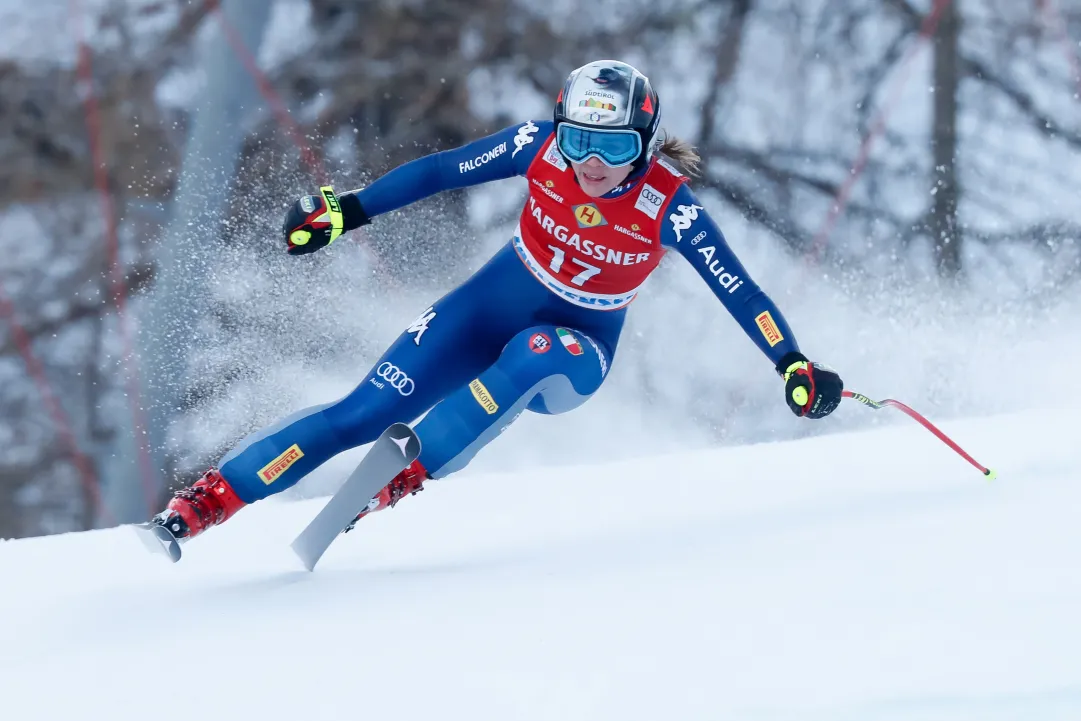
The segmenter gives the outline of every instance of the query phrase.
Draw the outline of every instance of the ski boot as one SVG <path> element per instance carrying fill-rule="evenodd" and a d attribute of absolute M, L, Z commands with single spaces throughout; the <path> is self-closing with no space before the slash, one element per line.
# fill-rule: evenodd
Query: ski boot
<path fill-rule="evenodd" d="M 429 478 L 427 472 L 418 460 L 414 460 L 411 464 L 404 469 L 386 486 L 373 497 L 366 508 L 359 513 L 342 532 L 347 533 L 352 530 L 360 519 L 373 512 L 382 510 L 393 506 L 406 495 L 414 495 L 423 489 L 423 482 Z"/>
<path fill-rule="evenodd" d="M 165 510 L 154 517 L 153 522 L 166 528 L 177 539 L 186 539 L 196 536 L 210 527 L 223 523 L 246 504 L 238 497 L 224 477 L 215 469 L 210 469 L 197 481 L 190 488 L 177 491 Z"/>
<path fill-rule="evenodd" d="M 134 526 L 148 549 L 165 553 L 174 563 L 181 558 L 180 542 L 192 538 L 210 527 L 222 523 L 246 505 L 236 494 L 230 485 L 216 469 L 210 469 L 189 488 L 177 491 L 165 510 L 153 517 L 149 522 Z"/>

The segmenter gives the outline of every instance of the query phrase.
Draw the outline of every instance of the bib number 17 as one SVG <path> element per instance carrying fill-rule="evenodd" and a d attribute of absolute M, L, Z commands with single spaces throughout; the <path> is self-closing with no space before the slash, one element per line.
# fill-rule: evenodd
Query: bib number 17
<path fill-rule="evenodd" d="M 601 268 L 586 263 L 576 258 L 571 258 L 570 262 L 584 269 L 572 278 L 571 282 L 580 287 L 584 285 L 586 281 L 601 272 Z M 553 257 L 550 263 L 549 267 L 552 272 L 558 275 L 561 270 L 565 260 L 565 253 L 564 249 L 549 245 L 548 248 L 553 251 Z"/>

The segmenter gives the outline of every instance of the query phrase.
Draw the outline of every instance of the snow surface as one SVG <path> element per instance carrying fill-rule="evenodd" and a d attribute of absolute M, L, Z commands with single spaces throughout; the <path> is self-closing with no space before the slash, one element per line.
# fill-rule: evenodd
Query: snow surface
<path fill-rule="evenodd" d="M 145 719 L 154 716 L 218 719 L 713 719 L 829 721 L 1081 719 L 1081 575 L 1078 570 L 1081 453 L 1072 412 L 1044 410 L 942 424 L 970 452 L 1001 473 L 990 483 L 915 424 L 785 442 L 503 475 L 461 474 L 362 522 L 357 531 L 338 540 L 313 575 L 303 571 L 287 546 L 323 501 L 265 502 L 188 545 L 179 566 L 148 555 L 127 528 L 0 543 L 0 695 L 5 719 Z M 848 403 L 838 413 L 872 413 Z"/>

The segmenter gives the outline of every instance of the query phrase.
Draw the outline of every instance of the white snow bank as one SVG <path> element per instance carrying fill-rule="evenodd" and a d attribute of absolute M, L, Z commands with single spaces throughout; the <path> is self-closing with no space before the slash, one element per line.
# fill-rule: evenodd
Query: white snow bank
<path fill-rule="evenodd" d="M 989 483 L 915 424 L 869 432 L 505 475 L 464 475 L 438 482 L 339 540 L 313 575 L 302 571 L 287 546 L 321 501 L 262 503 L 189 545 L 177 567 L 147 554 L 127 528 L 0 543 L 0 688 L 5 718 L 25 720 L 66 718 L 143 719 L 158 712 L 212 719 L 553 719 L 932 720 L 1081 719 L 1081 625 L 1076 621 L 1081 602 L 1078 448 L 1071 413 L 1046 411 L 943 424 L 974 456 L 998 469 L 1001 480 Z M 843 415 L 868 412 L 846 404 Z"/>

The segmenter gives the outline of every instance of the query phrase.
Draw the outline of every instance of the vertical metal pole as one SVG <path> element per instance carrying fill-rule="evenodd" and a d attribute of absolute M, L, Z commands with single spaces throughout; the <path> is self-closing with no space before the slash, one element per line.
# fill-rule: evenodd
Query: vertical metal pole
<path fill-rule="evenodd" d="M 961 77 L 962 73 L 959 46 L 961 29 L 960 0 L 938 0 L 943 7 L 940 21 L 934 36 L 933 82 L 934 94 L 931 140 L 933 160 L 932 183 L 933 202 L 928 223 L 936 262 L 940 275 L 951 279 L 961 273 L 963 229 L 958 221 L 958 208 L 962 190 L 959 186 L 959 175 L 957 170 L 958 136 L 958 121 Z"/>
<path fill-rule="evenodd" d="M 142 373 L 148 407 L 149 439 L 156 468 L 164 470 L 169 426 L 182 404 L 187 387 L 186 362 L 199 340 L 208 305 L 206 299 L 207 281 L 224 214 L 227 195 L 249 122 L 261 103 L 256 83 L 224 38 L 220 23 L 211 18 L 200 48 L 200 63 L 205 75 L 205 84 L 193 109 L 191 129 L 167 225 L 159 246 L 155 249 L 156 275 L 152 291 L 137 306 Z M 136 441 L 129 425 L 98 450 L 107 503 L 118 522 L 144 521 L 148 507 L 140 484 Z M 274 4 L 265 0 L 224 0 L 218 11 L 256 55 Z M 164 491 L 164 476 L 159 476 L 154 483 L 159 495 Z"/>

